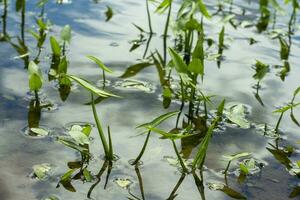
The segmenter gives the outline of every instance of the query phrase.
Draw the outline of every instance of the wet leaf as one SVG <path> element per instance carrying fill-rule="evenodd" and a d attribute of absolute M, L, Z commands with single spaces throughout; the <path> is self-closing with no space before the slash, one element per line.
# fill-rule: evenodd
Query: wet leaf
<path fill-rule="evenodd" d="M 89 171 L 85 168 L 83 171 L 83 173 L 84 177 L 87 182 L 91 182 L 93 178 L 90 172 L 91 171 Z"/>
<path fill-rule="evenodd" d="M 56 37 L 50 36 L 50 42 L 52 50 L 52 53 L 57 56 L 60 56 L 61 54 L 61 49 L 59 44 L 55 38 Z"/>
<path fill-rule="evenodd" d="M 83 132 L 76 130 L 72 130 L 68 132 L 71 137 L 78 143 L 82 145 L 87 144 L 89 144 L 89 139 Z"/>
<path fill-rule="evenodd" d="M 172 139 L 170 140 L 175 140 L 184 138 L 189 137 L 195 135 L 193 134 L 188 134 L 184 135 L 180 134 L 176 134 L 171 132 L 166 132 L 160 129 L 150 126 L 145 126 L 145 128 L 163 136 L 165 138 Z"/>
<path fill-rule="evenodd" d="M 153 120 L 151 122 L 140 125 L 135 128 L 148 127 L 155 127 L 157 126 L 166 120 L 176 115 L 179 115 L 177 114 L 181 111 L 172 111 L 174 112 L 169 112 L 162 115 L 161 115 Z"/>
<path fill-rule="evenodd" d="M 88 154 L 88 149 L 84 147 L 77 145 L 79 144 L 74 143 L 74 141 L 70 138 L 61 136 L 57 138 L 60 143 L 64 144 L 64 145 L 76 150 L 84 154 Z"/>
<path fill-rule="evenodd" d="M 107 9 L 105 13 L 106 17 L 106 20 L 105 21 L 107 22 L 112 18 L 114 13 L 113 12 L 112 8 L 109 6 L 107 6 Z"/>
<path fill-rule="evenodd" d="M 65 25 L 62 30 L 61 33 L 61 39 L 66 42 L 70 43 L 71 37 L 71 29 L 70 25 Z"/>
<path fill-rule="evenodd" d="M 188 69 L 186 64 L 178 53 L 174 50 L 170 48 L 168 50 L 171 57 L 176 70 L 179 73 L 184 73 L 184 74 L 188 72 L 187 69 Z"/>
<path fill-rule="evenodd" d="M 208 11 L 206 7 L 203 2 L 203 0 L 197 0 L 198 6 L 200 11 L 203 15 L 204 16 L 207 18 L 211 18 L 211 16 Z"/>
<path fill-rule="evenodd" d="M 231 188 L 227 187 L 229 186 L 225 186 L 221 189 L 220 190 L 229 196 L 235 199 L 245 199 L 243 200 L 247 199 L 245 196 L 240 193 L 236 191 Z"/>
<path fill-rule="evenodd" d="M 126 69 L 126 71 L 119 77 L 122 78 L 129 78 L 134 76 L 144 69 L 154 64 L 150 63 L 151 62 L 143 62 L 141 63 L 140 63 L 132 65 Z"/>
<path fill-rule="evenodd" d="M 47 136 L 49 133 L 50 132 L 42 128 L 30 128 L 30 131 L 34 133 L 38 136 Z"/>
<path fill-rule="evenodd" d="M 115 180 L 116 184 L 120 187 L 124 189 L 127 189 L 132 183 L 132 181 L 128 179 L 120 178 L 119 178 Z"/>
<path fill-rule="evenodd" d="M 33 167 L 33 171 L 35 176 L 40 180 L 44 180 L 48 176 L 50 171 L 52 168 L 52 166 L 48 163 L 42 163 L 44 164 L 34 165 Z"/>
<path fill-rule="evenodd" d="M 95 57 L 90 55 L 86 56 L 86 57 L 93 61 L 103 70 L 109 73 L 113 73 L 113 71 L 109 69 L 106 65 L 104 65 L 102 61 Z"/>
<path fill-rule="evenodd" d="M 94 86 L 87 81 L 78 77 L 77 77 L 73 75 L 67 75 L 67 77 L 68 77 L 75 81 L 85 88 L 86 89 L 97 95 L 104 97 L 107 97 L 111 96 L 116 97 L 120 97 L 116 95 L 115 95 L 100 89 Z"/>
<path fill-rule="evenodd" d="M 263 63 L 257 60 L 255 66 L 256 73 L 253 76 L 254 79 L 261 81 L 269 70 L 269 65 Z"/>
<path fill-rule="evenodd" d="M 296 188 L 295 186 L 289 196 L 289 198 L 294 198 L 300 195 L 300 186 L 296 186 Z"/>
<path fill-rule="evenodd" d="M 223 155 L 225 156 L 222 156 L 230 161 L 237 160 L 241 158 L 250 156 L 252 154 L 247 152 L 241 152 L 243 153 L 239 153 L 227 156 Z"/>
<path fill-rule="evenodd" d="M 202 61 L 201 60 L 196 58 L 195 60 L 194 58 L 188 66 L 189 71 L 193 73 L 198 74 L 203 76 L 204 74 L 204 68 L 202 64 Z"/>
<path fill-rule="evenodd" d="M 246 129 L 250 128 L 250 124 L 247 119 L 246 121 L 245 114 L 245 109 L 244 105 L 240 104 L 231 106 L 229 110 L 225 111 L 225 114 L 228 119 L 229 120 L 233 123 L 237 124 L 238 125 L 242 128 Z"/>
<path fill-rule="evenodd" d="M 242 173 L 246 175 L 249 174 L 249 171 L 246 165 L 242 163 L 240 165 L 240 169 Z"/>

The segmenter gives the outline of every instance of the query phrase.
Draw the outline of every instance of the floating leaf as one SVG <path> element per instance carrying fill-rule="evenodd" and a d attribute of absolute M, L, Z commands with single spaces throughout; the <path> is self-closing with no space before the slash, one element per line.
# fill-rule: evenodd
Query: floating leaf
<path fill-rule="evenodd" d="M 83 133 L 80 131 L 69 131 L 69 135 L 77 142 L 82 145 L 87 144 L 89 144 L 89 140 L 87 136 Z"/>
<path fill-rule="evenodd" d="M 34 133 L 38 136 L 47 136 L 49 133 L 50 132 L 42 128 L 30 128 L 30 131 Z"/>
<path fill-rule="evenodd" d="M 130 188 L 129 187 L 132 183 L 132 181 L 130 179 L 118 178 L 113 181 L 116 182 L 117 185 L 124 189 Z"/>
<path fill-rule="evenodd" d="M 33 172 L 36 177 L 40 180 L 44 180 L 48 176 L 50 171 L 52 168 L 52 166 L 48 163 L 42 163 L 44 164 L 34 165 L 33 168 Z"/>
<path fill-rule="evenodd" d="M 243 104 L 238 104 L 231 107 L 230 108 L 230 109 L 225 111 L 225 114 L 228 119 L 229 120 L 233 123 L 237 124 L 238 125 L 242 128 L 246 129 L 250 128 L 250 124 L 247 119 L 246 121 L 245 114 L 245 108 Z"/>

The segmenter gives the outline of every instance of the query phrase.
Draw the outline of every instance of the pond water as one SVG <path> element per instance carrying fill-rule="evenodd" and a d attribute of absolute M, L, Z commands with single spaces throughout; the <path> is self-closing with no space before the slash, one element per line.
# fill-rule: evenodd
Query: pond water
<path fill-rule="evenodd" d="M 165 47 L 180 47 L 178 26 L 174 23 L 183 1 L 172 2 L 168 34 L 164 36 L 165 26 L 169 7 L 164 13 L 155 12 L 160 1 L 155 3 L 148 1 L 154 35 L 149 33 L 146 1 L 138 0 L 95 1 L 90 0 L 40 1 L 43 6 L 37 6 L 37 1 L 19 0 L 15 1 L 1 0 L 0 83 L 0 137 L 0 200 L 91 199 L 145 199 L 149 200 L 170 199 L 191 200 L 202 199 L 264 199 L 281 200 L 300 197 L 300 163 L 300 144 L 299 125 L 290 116 L 291 106 L 284 114 L 277 130 L 276 126 L 281 114 L 273 112 L 284 105 L 295 105 L 292 111 L 296 119 L 300 117 L 300 113 L 296 106 L 298 101 L 297 95 L 291 104 L 294 92 L 300 85 L 300 28 L 298 9 L 293 9 L 292 1 L 287 4 L 279 2 L 280 9 L 275 2 L 266 0 L 269 13 L 268 26 L 265 30 L 259 24 L 267 12 L 260 10 L 260 2 L 251 0 L 213 1 L 203 1 L 212 18 L 203 18 L 206 58 L 204 64 L 203 82 L 198 76 L 197 89 L 207 95 L 212 95 L 211 103 L 207 102 L 208 116 L 203 118 L 205 111 L 202 100 L 198 114 L 189 115 L 189 102 L 182 108 L 179 77 L 173 69 L 168 81 L 173 92 L 170 105 L 163 104 L 163 83 L 162 71 L 152 62 L 161 54 L 163 67 L 169 71 L 171 57 Z M 105 90 L 121 96 L 121 98 L 110 97 L 95 105 L 105 133 L 109 124 L 113 145 L 114 161 L 107 162 L 92 110 L 90 92 L 73 79 L 71 88 L 63 90 L 58 81 L 49 74 L 50 66 L 55 67 L 49 37 L 53 36 L 60 42 L 61 29 L 70 24 L 72 38 L 65 46 L 65 55 L 69 63 L 67 73 L 83 78 L 99 88 L 103 87 L 102 70 L 85 55 L 92 55 L 102 60 L 114 73 L 106 73 Z M 145 129 L 135 129 L 138 125 L 146 123 L 168 112 L 182 110 L 178 124 L 175 116 L 164 121 L 158 128 L 167 131 L 174 129 L 188 129 L 199 134 L 174 141 L 188 169 L 202 146 L 207 129 L 202 127 L 203 123 L 212 128 L 216 108 L 224 97 L 226 102 L 222 120 L 214 130 L 206 153 L 204 166 L 193 173 L 183 173 L 170 139 L 163 139 L 152 130 L 146 149 L 140 163 L 135 166 L 131 165 L 143 147 L 147 134 L 139 135 Z M 76 128 L 90 125 L 92 129 L 90 136 L 82 147 L 89 147 L 89 156 L 85 157 L 82 153 L 59 142 Z M 27 66 L 34 59 L 40 68 L 44 80 L 36 101 L 34 93 L 29 91 Z M 39 50 L 33 31 L 40 34 L 36 19 L 52 21 L 45 31 L 46 39 Z M 250 153 L 232 161 L 225 177 L 224 172 L 229 158 L 223 157 L 243 152 Z M 131 68 L 127 72 L 135 76 L 124 75 L 127 68 L 138 63 L 144 63 L 145 67 L 138 72 Z M 224 43 L 220 50 L 220 30 L 225 26 Z M 196 11 L 194 18 L 200 23 L 202 14 Z M 61 181 L 67 171 L 72 172 L 65 182 Z M 281 55 L 286 47 L 289 56 Z M 193 46 L 198 39 L 194 32 Z M 260 66 L 266 72 L 257 71 Z M 186 93 L 190 93 L 191 87 L 187 87 Z M 258 67 L 257 60 L 263 63 Z M 261 79 L 254 78 L 258 76 L 263 74 Z M 243 166 L 247 172 L 242 172 Z"/>

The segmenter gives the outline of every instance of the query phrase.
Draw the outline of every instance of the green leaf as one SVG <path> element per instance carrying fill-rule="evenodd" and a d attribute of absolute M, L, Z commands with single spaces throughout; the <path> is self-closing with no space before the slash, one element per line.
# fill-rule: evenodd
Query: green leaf
<path fill-rule="evenodd" d="M 204 73 L 204 66 L 202 65 L 202 61 L 200 59 L 196 58 L 192 60 L 188 66 L 189 71 L 193 73 L 202 75 L 203 77 Z"/>
<path fill-rule="evenodd" d="M 143 62 L 141 63 L 135 64 L 128 67 L 124 73 L 119 77 L 122 78 L 129 78 L 134 76 L 144 69 L 154 64 L 150 63 L 151 62 Z"/>
<path fill-rule="evenodd" d="M 140 125 L 135 128 L 138 128 L 150 126 L 151 127 L 155 127 L 159 125 L 166 120 L 174 116 L 179 114 L 180 111 L 172 111 L 174 112 L 169 112 L 162 115 L 161 115 L 153 120 L 151 122 Z"/>
<path fill-rule="evenodd" d="M 227 159 L 229 160 L 227 161 L 231 161 L 236 160 L 241 158 L 250 156 L 252 154 L 247 152 L 241 152 L 243 153 L 232 154 L 234 155 L 222 156 Z"/>
<path fill-rule="evenodd" d="M 295 98 L 300 91 L 300 87 L 298 87 L 294 92 L 293 97 Z"/>
<path fill-rule="evenodd" d="M 66 58 L 66 56 L 64 56 L 60 61 L 59 65 L 58 66 L 58 72 L 59 74 L 63 73 L 66 74 L 67 72 L 68 66 L 68 62 Z"/>
<path fill-rule="evenodd" d="M 128 179 L 119 178 L 115 180 L 116 184 L 122 188 L 126 189 L 127 188 L 128 188 L 132 183 L 133 182 Z"/>
<path fill-rule="evenodd" d="M 109 96 L 116 97 L 120 97 L 118 96 L 113 94 L 100 89 L 94 86 L 87 81 L 78 77 L 77 77 L 73 75 L 68 75 L 66 76 L 80 84 L 81 86 L 95 94 L 103 97 L 111 97 Z"/>
<path fill-rule="evenodd" d="M 30 128 L 30 132 L 31 131 L 39 136 L 47 136 L 49 133 L 50 132 L 42 128 Z"/>
<path fill-rule="evenodd" d="M 35 65 L 37 64 L 33 61 L 30 61 L 28 66 L 28 70 L 29 76 L 33 75 L 34 74 L 38 75 L 41 79 L 42 78 L 42 74 L 40 69 L 38 65 Z"/>
<path fill-rule="evenodd" d="M 279 37 L 280 45 L 280 53 L 281 59 L 286 60 L 288 60 L 289 54 L 290 52 L 290 48 L 287 42 L 281 37 Z"/>
<path fill-rule="evenodd" d="M 29 87 L 31 91 L 38 91 L 42 86 L 42 81 L 39 75 L 35 74 L 33 74 L 30 76 L 29 83 Z"/>
<path fill-rule="evenodd" d="M 87 55 L 89 56 L 85 56 L 88 58 L 93 61 L 103 70 L 109 73 L 113 73 L 113 71 L 108 68 L 108 67 L 104 65 L 102 61 L 97 58 L 93 56 Z"/>
<path fill-rule="evenodd" d="M 106 20 L 105 21 L 107 22 L 112 18 L 114 13 L 113 12 L 112 8 L 108 6 L 107 5 L 107 9 L 105 13 L 106 16 Z"/>
<path fill-rule="evenodd" d="M 223 49 L 224 45 L 224 40 L 225 32 L 225 28 L 223 25 L 222 29 L 219 34 L 219 48 L 222 49 Z"/>
<path fill-rule="evenodd" d="M 186 64 L 181 57 L 176 51 L 171 48 L 168 48 L 169 53 L 171 57 L 176 70 L 179 73 L 185 73 L 189 72 L 186 70 L 188 69 Z"/>
<path fill-rule="evenodd" d="M 246 165 L 242 163 L 241 162 L 240 167 L 241 172 L 245 174 L 245 175 L 249 174 L 249 171 Z"/>
<path fill-rule="evenodd" d="M 76 130 L 71 130 L 68 132 L 71 137 L 78 143 L 82 145 L 87 144 L 89 144 L 89 139 L 83 132 Z"/>
<path fill-rule="evenodd" d="M 189 137 L 195 135 L 193 134 L 188 134 L 184 135 L 180 134 L 175 134 L 170 132 L 166 132 L 160 129 L 150 126 L 146 126 L 145 128 L 147 128 L 147 129 L 159 134 L 166 138 L 173 140 L 181 139 L 184 138 Z"/>
<path fill-rule="evenodd" d="M 210 140 L 212 136 L 214 128 L 217 126 L 219 119 L 219 117 L 215 119 L 209 128 L 205 136 L 201 142 L 199 146 L 200 146 L 198 151 L 195 157 L 192 165 L 192 169 L 195 170 L 198 166 L 198 168 L 202 168 L 203 165 L 205 160 L 206 154 Z"/>
<path fill-rule="evenodd" d="M 49 173 L 52 168 L 52 166 L 48 163 L 42 163 L 44 164 L 34 165 L 33 167 L 33 171 L 35 176 L 40 180 L 44 180 L 46 177 L 47 179 L 47 177 Z"/>
<path fill-rule="evenodd" d="M 16 9 L 16 12 L 18 12 L 25 7 L 25 2 L 26 4 L 25 0 L 16 0 L 16 7 L 15 5 Z"/>
<path fill-rule="evenodd" d="M 92 128 L 92 126 L 91 125 L 86 125 L 82 130 L 83 134 L 84 133 L 88 138 L 91 132 Z"/>
<path fill-rule="evenodd" d="M 225 113 L 227 117 L 231 122 L 236 124 L 240 126 L 242 128 L 246 129 L 250 128 L 250 124 L 247 119 L 246 121 L 245 114 L 245 108 L 243 104 L 238 104 L 229 108 L 229 111 L 225 111 Z"/>
<path fill-rule="evenodd" d="M 61 48 L 59 44 L 56 39 L 52 36 L 50 36 L 50 42 L 52 50 L 52 53 L 57 56 L 60 56 L 61 54 Z"/>
<path fill-rule="evenodd" d="M 71 29 L 70 25 L 65 25 L 62 30 L 61 33 L 61 39 L 66 42 L 70 43 L 71 37 Z"/>
<path fill-rule="evenodd" d="M 199 0 L 197 1 L 199 9 L 203 16 L 205 16 L 207 18 L 211 18 L 211 16 L 208 11 L 206 7 L 203 2 L 203 0 Z"/>
<path fill-rule="evenodd" d="M 297 104 L 288 104 L 287 106 L 281 107 L 281 108 L 274 111 L 272 112 L 275 113 L 283 113 L 292 108 L 294 108 L 300 105 L 300 103 L 295 103 Z"/>
<path fill-rule="evenodd" d="M 83 173 L 84 177 L 87 182 L 91 182 L 92 180 L 93 179 L 91 174 L 90 171 L 89 171 L 85 168 L 83 171 Z"/>
<path fill-rule="evenodd" d="M 263 63 L 257 60 L 255 66 L 256 73 L 253 76 L 253 78 L 258 80 L 261 81 L 269 70 L 269 65 Z"/>
<path fill-rule="evenodd" d="M 245 196 L 240 193 L 236 191 L 231 188 L 227 187 L 229 186 L 225 186 L 220 190 L 223 192 L 234 199 L 238 199 L 245 200 L 247 199 Z"/>
<path fill-rule="evenodd" d="M 88 154 L 88 149 L 84 147 L 78 145 L 74 143 L 73 139 L 72 139 L 68 137 L 65 137 L 61 136 L 57 138 L 58 142 L 59 142 L 66 146 L 76 150 L 84 154 Z"/>
<path fill-rule="evenodd" d="M 65 173 L 61 178 L 60 180 L 61 182 L 70 180 L 72 175 L 76 170 L 77 169 L 71 169 Z"/>
<path fill-rule="evenodd" d="M 169 8 L 172 2 L 172 0 L 163 0 L 157 8 L 155 12 L 160 13 L 160 14 L 164 12 L 167 8 Z"/>
<path fill-rule="evenodd" d="M 223 99 L 221 103 L 219 105 L 217 111 L 217 116 L 220 117 L 221 120 L 223 114 L 225 103 L 225 99 Z"/>

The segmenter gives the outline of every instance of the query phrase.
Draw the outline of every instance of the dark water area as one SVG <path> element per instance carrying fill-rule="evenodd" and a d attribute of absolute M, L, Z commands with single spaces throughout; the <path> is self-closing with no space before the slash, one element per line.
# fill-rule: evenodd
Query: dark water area
<path fill-rule="evenodd" d="M 203 82 L 199 76 L 195 89 L 200 91 L 197 98 L 203 99 L 200 92 L 212 100 L 199 104 L 199 113 L 190 116 L 189 100 L 182 109 L 181 76 L 174 68 L 168 77 L 171 58 L 166 47 L 174 48 L 184 58 L 184 50 L 178 51 L 180 36 L 186 36 L 180 28 L 177 18 L 179 9 L 185 1 L 173 1 L 168 32 L 164 35 L 168 7 L 164 13 L 155 12 L 161 1 L 149 3 L 153 34 L 149 33 L 146 1 L 138 0 L 93 1 L 79 0 L 46 1 L 43 7 L 37 6 L 37 1 L 16 0 L 0 0 L 0 106 L 0 200 L 69 200 L 104 199 L 109 200 L 132 199 L 160 200 L 164 199 L 193 200 L 225 200 L 230 199 L 271 200 L 300 199 L 300 130 L 296 121 L 300 116 L 298 105 L 299 99 L 295 91 L 300 85 L 300 37 L 299 8 L 293 9 L 292 1 L 286 4 L 278 0 L 280 8 L 270 1 L 267 7 L 270 15 L 265 30 L 262 23 L 263 10 L 260 6 L 261 1 L 242 0 L 222 1 L 203 1 L 212 17 L 208 20 L 199 10 L 193 17 L 200 23 L 203 19 L 204 45 L 205 56 Z M 61 31 L 67 25 L 71 25 L 71 43 L 66 43 L 64 56 L 68 59 L 68 74 L 83 78 L 99 88 L 121 96 L 121 98 L 108 97 L 95 105 L 105 133 L 109 124 L 115 158 L 111 163 L 107 162 L 92 110 L 90 92 L 73 79 L 70 88 L 63 90 L 57 78 L 51 79 L 49 73 L 54 61 L 49 36 L 56 37 L 62 49 Z M 161 130 L 189 130 L 193 136 L 174 140 L 185 165 L 190 169 L 193 161 L 216 117 L 217 106 L 224 97 L 226 101 L 223 118 L 213 131 L 202 168 L 184 173 L 170 140 L 152 132 L 140 165 L 132 166 L 132 160 L 139 155 L 147 134 L 140 134 L 145 129 L 135 129 L 138 125 L 146 123 L 168 112 L 182 110 L 177 124 L 175 115 L 158 126 Z M 89 149 L 88 156 L 59 142 L 75 128 L 88 126 L 92 127 L 89 138 L 80 146 Z M 37 94 L 39 102 L 29 87 L 28 62 L 34 60 L 40 68 L 44 84 Z M 37 41 L 32 32 L 40 33 L 36 18 L 49 22 L 43 47 L 37 48 Z M 92 55 L 100 59 L 114 73 L 107 73 L 104 88 L 102 70 L 85 56 Z M 130 66 L 143 62 L 145 66 L 133 76 L 123 77 Z M 265 75 L 259 80 L 254 76 L 262 72 L 256 72 L 257 60 L 267 65 Z M 166 86 L 173 90 L 170 106 L 164 106 Z M 225 176 L 224 173 L 229 160 L 227 156 L 245 152 L 247 155 L 233 159 Z M 274 111 L 287 105 L 291 106 L 284 113 L 277 130 L 280 113 Z M 161 56 L 163 69 L 158 68 L 154 58 L 157 54 Z M 224 43 L 220 50 L 220 30 L 225 26 Z M 63 185 L 62 178 L 68 170 L 74 172 Z M 195 46 L 198 35 L 194 31 L 191 46 Z M 16 12 L 16 4 L 21 3 L 24 7 Z M 284 48 L 288 48 L 288 56 L 281 55 Z M 247 174 L 241 173 L 243 166 L 247 168 Z M 34 130 L 43 132 L 38 135 L 32 135 Z M 187 87 L 185 93 L 191 93 L 192 87 Z M 114 14 L 108 19 L 110 8 Z M 204 118 L 205 106 L 208 110 Z M 295 119 L 290 116 L 291 110 Z M 168 84 L 162 82 L 167 79 Z"/>

